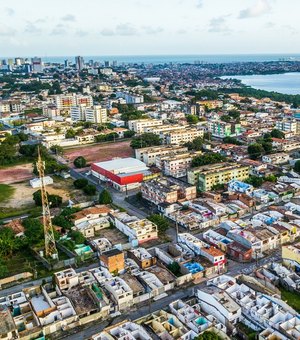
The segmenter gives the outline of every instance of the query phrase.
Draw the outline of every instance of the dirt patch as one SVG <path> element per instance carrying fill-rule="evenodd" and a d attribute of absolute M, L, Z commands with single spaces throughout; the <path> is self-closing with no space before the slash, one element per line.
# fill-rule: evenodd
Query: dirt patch
<path fill-rule="evenodd" d="M 19 183 L 15 183 L 11 185 L 15 190 L 13 196 L 8 201 L 1 205 L 1 207 L 8 208 L 14 207 L 17 208 L 27 207 L 34 204 L 32 196 L 34 192 L 38 190 L 38 188 L 32 188 L 29 184 L 29 182 L 23 182 Z M 49 194 L 55 194 L 60 196 L 63 198 L 63 202 L 74 199 L 74 198 L 78 199 L 82 196 L 85 197 L 81 190 L 76 190 L 73 185 L 73 180 L 69 179 L 65 180 L 54 177 L 54 181 L 53 185 L 46 186 L 46 189 Z"/>
<path fill-rule="evenodd" d="M 123 141 L 125 142 L 91 145 L 89 146 L 87 145 L 83 146 L 79 148 L 74 148 L 66 150 L 65 149 L 64 158 L 69 160 L 71 166 L 75 158 L 79 156 L 83 156 L 88 162 L 98 162 L 110 160 L 113 158 L 118 157 L 122 158 L 127 157 L 132 157 L 134 153 L 130 145 L 130 141 Z"/>
<path fill-rule="evenodd" d="M 128 237 L 121 232 L 116 228 L 107 228 L 101 230 L 101 236 L 96 237 L 98 238 L 99 237 L 108 239 L 112 244 L 112 245 L 123 244 L 127 243 L 128 241 Z"/>
<path fill-rule="evenodd" d="M 34 176 L 32 172 L 33 170 L 33 166 L 30 162 L 29 164 L 25 164 L 14 166 L 12 166 L 8 168 L 4 168 L 0 169 L 0 183 L 10 184 L 32 179 Z"/>

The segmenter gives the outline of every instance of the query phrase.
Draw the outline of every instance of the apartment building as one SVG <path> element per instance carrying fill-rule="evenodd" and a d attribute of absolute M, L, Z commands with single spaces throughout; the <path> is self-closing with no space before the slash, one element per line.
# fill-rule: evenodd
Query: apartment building
<path fill-rule="evenodd" d="M 212 120 L 208 122 L 208 131 L 213 135 L 211 136 L 219 138 L 230 137 L 236 137 L 241 135 L 242 134 L 241 129 L 241 125 L 239 124 L 233 123 L 229 123 L 217 120 Z"/>
<path fill-rule="evenodd" d="M 149 181 L 143 182 L 141 186 L 141 191 L 143 198 L 157 205 L 162 203 L 166 203 L 171 204 L 176 202 L 180 200 L 190 200 L 196 198 L 197 192 L 195 186 L 188 185 L 184 182 L 168 177 L 161 177 Z"/>
<path fill-rule="evenodd" d="M 265 164 L 266 163 L 273 165 L 278 165 L 288 163 L 290 158 L 289 154 L 285 153 L 276 153 L 274 154 L 264 155 L 262 156 L 262 160 Z"/>
<path fill-rule="evenodd" d="M 289 133 L 293 135 L 299 134 L 300 126 L 300 122 L 293 118 L 286 117 L 282 119 L 276 121 L 276 129 L 277 129 L 286 133 Z"/>
<path fill-rule="evenodd" d="M 187 175 L 187 171 L 190 167 L 192 163 L 193 158 L 202 154 L 202 151 L 193 152 L 175 153 L 171 152 L 167 154 L 160 156 L 156 156 L 156 167 L 162 170 L 163 174 L 167 176 L 171 176 L 175 178 L 185 177 Z"/>
<path fill-rule="evenodd" d="M 65 95 L 61 94 L 63 95 L 58 95 L 54 97 L 54 102 L 57 108 L 61 110 L 66 109 L 68 110 L 75 106 L 79 106 L 92 107 L 93 105 L 93 100 L 92 96 L 86 95 L 88 96 L 72 94 L 68 95 Z"/>
<path fill-rule="evenodd" d="M 204 136 L 204 130 L 200 129 L 192 128 L 188 128 L 184 129 L 175 131 L 171 131 L 164 133 L 163 138 L 166 144 L 179 145 L 186 144 L 184 143 L 192 142 L 195 138 L 199 137 L 203 138 Z"/>
<path fill-rule="evenodd" d="M 102 107 L 101 105 L 96 105 L 91 107 L 87 107 L 82 105 L 78 106 L 72 106 L 70 112 L 71 120 L 74 122 L 81 121 L 85 121 L 98 124 L 102 124 L 107 122 L 107 109 Z"/>
<path fill-rule="evenodd" d="M 296 243 L 298 244 L 290 245 L 283 245 L 282 248 L 282 256 L 283 264 L 287 266 L 288 267 L 292 267 L 295 269 L 299 270 L 300 268 L 300 243 Z"/>
<path fill-rule="evenodd" d="M 117 98 L 121 98 L 125 100 L 126 102 L 126 104 L 140 104 L 144 102 L 144 96 L 142 95 L 126 92 L 117 91 L 116 94 Z"/>
<path fill-rule="evenodd" d="M 145 132 L 145 128 L 152 127 L 161 126 L 163 125 L 163 121 L 158 119 L 140 119 L 138 120 L 129 120 L 128 123 L 128 128 L 138 134 L 141 134 Z"/>
<path fill-rule="evenodd" d="M 163 156 L 171 153 L 172 152 L 174 154 L 187 152 L 188 151 L 188 147 L 169 145 L 163 145 L 161 146 L 155 146 L 143 148 L 135 149 L 135 158 L 143 162 L 148 166 L 151 166 L 156 164 L 156 158 L 159 156 Z"/>
<path fill-rule="evenodd" d="M 241 181 L 243 181 L 249 177 L 249 167 L 236 163 L 221 163 L 189 169 L 187 173 L 188 183 L 195 185 L 197 184 L 199 190 L 204 192 L 205 191 L 210 191 L 214 185 L 219 184 L 225 184 L 234 179 Z"/>
<path fill-rule="evenodd" d="M 128 237 L 130 242 L 135 240 L 140 244 L 158 238 L 158 233 L 157 226 L 152 222 L 146 219 L 139 220 L 136 216 L 131 216 L 124 212 L 116 212 L 111 214 L 111 215 L 114 220 L 115 226 Z"/>

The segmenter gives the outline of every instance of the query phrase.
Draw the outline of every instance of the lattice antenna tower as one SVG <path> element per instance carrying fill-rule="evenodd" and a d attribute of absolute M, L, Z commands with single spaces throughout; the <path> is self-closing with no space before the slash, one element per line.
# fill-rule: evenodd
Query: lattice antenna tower
<path fill-rule="evenodd" d="M 42 159 L 40 149 L 38 146 L 38 160 L 36 164 L 39 175 L 41 186 L 40 184 L 41 190 L 41 195 L 43 214 L 44 238 L 45 236 L 45 253 L 46 257 L 50 257 L 58 259 L 58 254 L 55 241 L 53 228 L 52 224 L 50 211 L 47 192 L 45 188 L 44 178 L 45 172 L 45 163 Z"/>

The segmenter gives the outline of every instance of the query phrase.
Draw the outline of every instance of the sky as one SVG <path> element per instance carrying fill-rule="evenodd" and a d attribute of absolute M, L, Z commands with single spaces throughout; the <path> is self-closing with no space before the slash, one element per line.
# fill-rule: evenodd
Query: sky
<path fill-rule="evenodd" d="M 218 54 L 300 53 L 300 0 L 48 0 L 20 0 L 8 1 L 0 0 L 0 55 L 4 57 L 27 56 L 119 55 Z"/>

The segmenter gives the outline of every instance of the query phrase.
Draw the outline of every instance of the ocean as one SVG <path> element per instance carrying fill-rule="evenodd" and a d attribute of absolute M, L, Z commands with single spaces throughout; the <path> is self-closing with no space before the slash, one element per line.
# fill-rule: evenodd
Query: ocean
<path fill-rule="evenodd" d="M 121 55 L 85 56 L 83 55 L 85 62 L 91 60 L 100 62 L 107 61 L 116 61 L 120 64 L 123 63 L 128 64 L 132 63 L 143 64 L 155 64 L 178 63 L 194 63 L 194 61 L 208 63 L 221 63 L 244 62 L 258 62 L 277 61 L 281 59 L 294 60 L 300 60 L 300 54 L 237 54 L 211 55 L 207 54 L 199 55 L 193 55 Z M 75 60 L 75 56 L 44 56 L 42 58 L 44 62 L 55 62 L 62 63 L 66 60 L 73 61 Z"/>
<path fill-rule="evenodd" d="M 243 84 L 250 86 L 254 88 L 269 91 L 280 92 L 278 93 L 297 95 L 295 94 L 300 94 L 300 72 L 296 72 L 292 73 L 277 74 L 267 75 L 261 75 L 239 76 L 225 76 L 221 78 L 233 78 L 241 80 Z"/>

